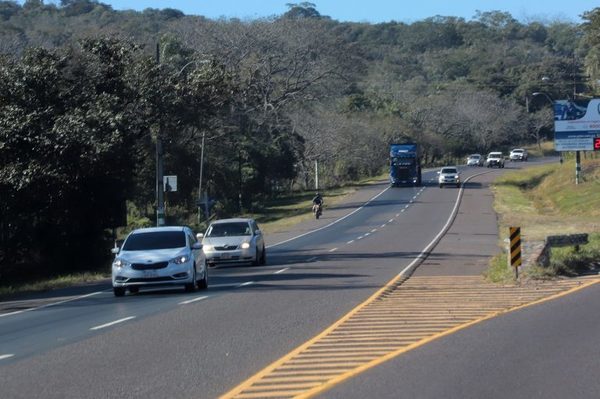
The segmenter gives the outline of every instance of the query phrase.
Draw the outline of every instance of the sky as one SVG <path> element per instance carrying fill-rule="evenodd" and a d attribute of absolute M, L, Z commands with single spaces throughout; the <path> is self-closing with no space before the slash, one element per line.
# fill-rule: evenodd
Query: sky
<path fill-rule="evenodd" d="M 510 12 L 513 17 L 523 22 L 538 21 L 547 22 L 556 20 L 578 23 L 582 22 L 580 15 L 600 6 L 600 2 L 593 0 L 408 0 L 312 0 L 320 14 L 330 16 L 333 20 L 376 23 L 394 21 L 410 23 L 437 15 L 446 16 L 458 16 L 470 21 L 475 15 L 477 10 L 484 11 L 500 10 Z M 301 3 L 303 0 L 194 0 L 190 1 L 178 0 L 100 0 L 100 2 L 109 4 L 116 10 L 130 9 L 141 10 L 148 8 L 173 8 L 178 9 L 189 15 L 200 15 L 213 19 L 224 17 L 229 18 L 252 19 L 280 15 L 288 10 L 287 3 Z"/>

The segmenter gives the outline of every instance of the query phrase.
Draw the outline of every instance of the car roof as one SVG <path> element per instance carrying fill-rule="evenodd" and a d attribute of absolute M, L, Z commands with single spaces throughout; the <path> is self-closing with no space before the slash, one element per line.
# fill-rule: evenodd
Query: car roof
<path fill-rule="evenodd" d="M 254 219 L 250 218 L 230 218 L 226 219 L 220 219 L 212 222 L 211 225 L 217 224 L 230 223 L 245 223 L 243 222 L 249 223 L 254 221 Z"/>
<path fill-rule="evenodd" d="M 496 154 L 502 154 L 502 152 L 490 152 L 489 155 Z"/>
<path fill-rule="evenodd" d="M 154 227 L 135 229 L 137 230 L 132 231 L 132 234 L 148 233 L 157 232 L 181 231 L 184 231 L 188 228 L 184 226 L 162 226 L 158 227 Z"/>
<path fill-rule="evenodd" d="M 448 169 L 448 168 L 457 170 L 457 167 L 455 166 L 445 166 L 441 168 L 441 170 Z"/>
<path fill-rule="evenodd" d="M 516 151 L 525 151 L 525 150 L 521 148 L 517 148 L 512 150 L 513 152 Z"/>
<path fill-rule="evenodd" d="M 472 154 L 470 155 L 468 156 L 470 157 L 481 157 L 481 154 Z"/>

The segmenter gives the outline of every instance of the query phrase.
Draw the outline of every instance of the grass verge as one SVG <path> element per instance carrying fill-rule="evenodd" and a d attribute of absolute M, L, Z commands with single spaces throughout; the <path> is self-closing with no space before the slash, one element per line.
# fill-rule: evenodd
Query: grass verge
<path fill-rule="evenodd" d="M 589 233 L 590 243 L 582 247 L 578 253 L 572 248 L 552 248 L 551 264 L 549 268 L 527 267 L 522 276 L 536 279 L 553 277 L 559 275 L 575 275 L 596 270 L 600 252 L 600 159 L 590 158 L 582 160 L 582 183 L 575 185 L 574 178 L 575 163 L 571 158 L 562 164 L 551 164 L 533 167 L 508 173 L 496 180 L 492 188 L 495 196 L 494 206 L 499 217 L 500 236 L 503 240 L 507 236 L 508 226 L 520 226 L 523 241 L 543 241 L 546 236 L 579 233 Z M 512 276 L 512 271 L 505 272 L 501 269 L 507 269 L 505 255 L 498 255 L 491 260 L 489 269 L 486 275 L 489 280 L 501 282 Z"/>

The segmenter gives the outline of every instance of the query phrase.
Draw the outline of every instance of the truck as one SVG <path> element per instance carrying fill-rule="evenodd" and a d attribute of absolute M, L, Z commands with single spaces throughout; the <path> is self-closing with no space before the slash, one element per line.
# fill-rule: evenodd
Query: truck
<path fill-rule="evenodd" d="M 415 143 L 404 143 L 400 144 L 390 144 L 390 174 L 389 172 L 391 186 L 396 187 L 403 185 L 407 185 L 420 186 L 422 182 L 421 173 L 421 162 L 418 145 Z"/>

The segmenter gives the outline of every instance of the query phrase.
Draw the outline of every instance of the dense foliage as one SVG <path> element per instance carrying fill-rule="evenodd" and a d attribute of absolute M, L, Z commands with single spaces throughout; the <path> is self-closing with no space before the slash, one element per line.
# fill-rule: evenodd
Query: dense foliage
<path fill-rule="evenodd" d="M 111 227 L 123 225 L 124 203 L 128 200 L 129 224 L 152 224 L 155 213 L 155 165 L 157 136 L 162 139 L 166 174 L 178 176 L 178 192 L 167 194 L 167 211 L 173 223 L 193 223 L 200 179 L 200 153 L 204 152 L 202 190 L 217 201 L 213 211 L 225 216 L 258 208 L 265 199 L 290 190 L 314 186 L 314 162 L 319 161 L 320 183 L 327 186 L 379 173 L 385 168 L 388 143 L 411 140 L 422 144 L 426 163 L 540 140 L 551 133 L 552 118 L 546 96 L 532 96 L 537 91 L 554 98 L 596 94 L 600 68 L 600 8 L 585 13 L 583 26 L 559 21 L 521 23 L 505 12 L 481 12 L 471 20 L 439 16 L 412 23 L 341 23 L 319 13 L 314 3 L 290 4 L 287 14 L 260 20 L 211 20 L 173 10 L 117 11 L 95 0 L 62 0 L 59 5 L 29 0 L 22 5 L 12 1 L 0 1 L 0 277 L 29 265 L 52 265 L 52 270 L 86 268 L 83 259 L 102 259 Z"/>

